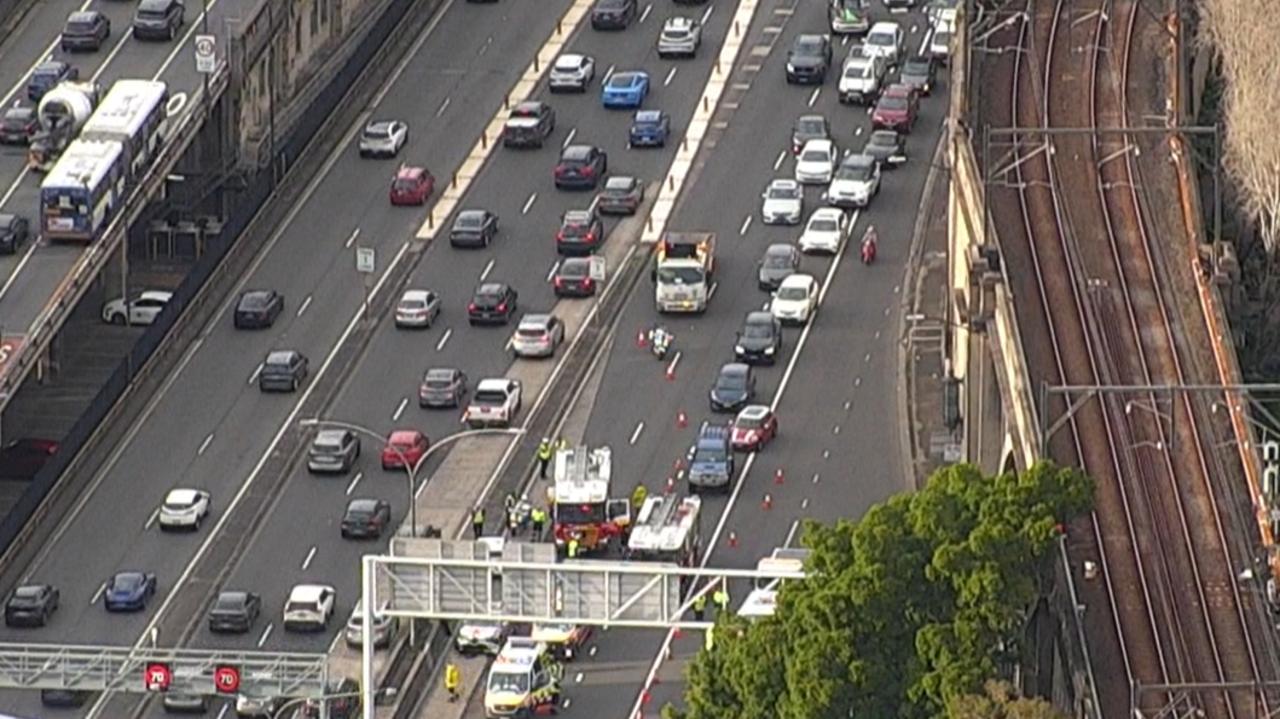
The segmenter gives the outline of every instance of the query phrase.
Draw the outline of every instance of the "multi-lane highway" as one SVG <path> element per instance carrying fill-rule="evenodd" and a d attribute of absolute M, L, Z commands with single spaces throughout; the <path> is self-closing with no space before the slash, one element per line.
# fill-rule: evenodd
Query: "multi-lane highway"
<path fill-rule="evenodd" d="M 106 90 L 116 79 L 159 79 L 169 84 L 171 96 L 193 93 L 200 83 L 193 59 L 192 38 L 202 28 L 202 3 L 187 1 L 186 23 L 175 42 L 135 41 L 130 30 L 136 4 L 89 0 L 49 0 L 35 5 L 0 49 L 0 106 L 8 107 L 18 100 L 28 101 L 26 86 L 30 71 L 47 59 L 63 59 L 78 68 L 81 80 L 93 79 Z M 48 243 L 42 241 L 29 243 L 13 255 L 0 256 L 0 324 L 7 333 L 24 334 L 44 310 L 86 246 L 79 243 Z M 26 147 L 6 146 L 0 149 L 0 212 L 23 214 L 38 228 L 40 174 L 26 170 Z M 69 13 L 84 9 L 99 10 L 111 20 L 111 35 L 100 51 L 65 53 L 59 47 L 58 38 Z M 209 0 L 208 31 L 223 38 L 227 19 L 246 13 L 254 3 L 244 0 Z"/>

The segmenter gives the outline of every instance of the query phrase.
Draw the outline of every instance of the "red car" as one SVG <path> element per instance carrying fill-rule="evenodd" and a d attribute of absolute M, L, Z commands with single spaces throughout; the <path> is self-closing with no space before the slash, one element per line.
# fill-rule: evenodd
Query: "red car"
<path fill-rule="evenodd" d="M 415 430 L 397 430 L 392 433 L 382 451 L 381 458 L 383 470 L 404 469 L 406 461 L 412 467 L 416 467 L 429 448 L 429 440 L 422 432 Z"/>
<path fill-rule="evenodd" d="M 736 417 L 732 426 L 731 442 L 734 450 L 753 451 L 760 450 L 771 440 L 776 437 L 778 430 L 778 424 L 776 416 L 767 405 L 749 405 L 741 410 Z"/>
<path fill-rule="evenodd" d="M 426 168 L 411 166 L 402 166 L 397 173 L 390 188 L 390 200 L 392 205 L 423 205 L 434 189 L 434 177 Z"/>
<path fill-rule="evenodd" d="M 917 118 L 919 101 L 917 91 L 913 88 L 900 84 L 894 84 L 884 91 L 876 104 L 872 114 L 872 130 L 890 129 L 905 133 L 910 132 Z"/>

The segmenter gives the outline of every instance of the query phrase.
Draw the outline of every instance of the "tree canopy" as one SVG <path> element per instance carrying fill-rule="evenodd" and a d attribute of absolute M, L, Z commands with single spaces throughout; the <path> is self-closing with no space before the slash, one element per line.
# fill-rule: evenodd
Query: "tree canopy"
<path fill-rule="evenodd" d="M 951 715 L 963 719 L 1002 696 L 983 692 L 1002 662 L 1016 658 L 1023 626 L 1038 599 L 1047 593 L 1052 574 L 1051 555 L 1062 525 L 1092 507 L 1093 482 L 1080 471 L 1042 463 L 1023 473 L 987 477 L 970 465 L 955 465 L 936 471 L 922 491 L 897 495 L 870 509 L 860 521 L 842 520 L 830 526 L 807 522 L 801 540 L 811 551 L 804 580 L 782 585 L 776 615 L 752 623 L 732 616 L 718 621 L 713 649 L 703 651 L 689 664 L 683 710 L 667 709 L 666 716 L 682 719 L 822 719 L 848 716 L 911 719 Z M 997 714 L 1014 719 L 1051 716 L 1017 710 Z"/>

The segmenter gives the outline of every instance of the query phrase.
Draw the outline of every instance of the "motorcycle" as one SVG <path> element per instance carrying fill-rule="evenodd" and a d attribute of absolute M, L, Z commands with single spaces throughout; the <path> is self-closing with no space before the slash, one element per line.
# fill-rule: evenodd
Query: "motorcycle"
<path fill-rule="evenodd" d="M 669 350 L 673 337 L 672 333 L 660 328 L 651 332 L 651 340 L 650 345 L 652 353 L 660 360 L 664 360 Z"/>
<path fill-rule="evenodd" d="M 530 524 L 532 509 L 531 503 L 525 499 L 522 499 L 507 510 L 507 522 L 508 528 L 512 535 L 517 535 L 527 528 Z"/>
<path fill-rule="evenodd" d="M 861 259 L 864 265 L 870 265 L 875 261 L 877 249 L 876 235 L 873 229 L 868 229 L 863 238 L 861 245 Z"/>

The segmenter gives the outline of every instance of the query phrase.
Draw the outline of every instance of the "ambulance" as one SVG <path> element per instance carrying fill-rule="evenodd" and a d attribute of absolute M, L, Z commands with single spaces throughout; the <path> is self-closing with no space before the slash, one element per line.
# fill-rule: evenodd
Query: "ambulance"
<path fill-rule="evenodd" d="M 511 637 L 491 665 L 486 683 L 484 706 L 486 719 L 526 718 L 556 710 L 560 703 L 563 666 L 555 660 L 546 644 L 524 637 Z"/>

